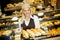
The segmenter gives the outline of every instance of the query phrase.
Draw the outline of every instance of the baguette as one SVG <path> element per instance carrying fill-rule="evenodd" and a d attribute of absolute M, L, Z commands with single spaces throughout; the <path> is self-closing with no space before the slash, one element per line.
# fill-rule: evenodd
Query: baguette
<path fill-rule="evenodd" d="M 22 32 L 21 32 L 24 38 L 29 38 L 29 34 L 26 32 L 28 31 L 22 30 Z"/>

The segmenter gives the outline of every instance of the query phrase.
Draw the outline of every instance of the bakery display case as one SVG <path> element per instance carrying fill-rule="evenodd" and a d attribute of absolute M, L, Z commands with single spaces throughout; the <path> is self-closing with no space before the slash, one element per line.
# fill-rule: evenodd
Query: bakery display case
<path fill-rule="evenodd" d="M 57 30 L 60 31 L 58 30 L 60 27 L 60 18 L 59 14 L 60 12 L 57 12 L 60 10 L 57 10 L 50 13 L 49 11 L 49 13 L 45 13 L 45 16 L 42 18 L 45 18 L 41 21 L 40 22 L 40 26 L 44 29 L 43 27 L 47 27 L 48 29 L 48 33 L 52 32 L 52 33 L 51 37 L 52 36 L 60 35 L 57 31 Z"/>
<path fill-rule="evenodd" d="M 18 21 L 16 20 L 12 20 L 12 18 L 0 18 L 0 40 L 13 40 L 13 34 L 14 36 L 16 29 L 15 31 L 13 30 L 18 28 L 18 22 L 17 24 Z"/>

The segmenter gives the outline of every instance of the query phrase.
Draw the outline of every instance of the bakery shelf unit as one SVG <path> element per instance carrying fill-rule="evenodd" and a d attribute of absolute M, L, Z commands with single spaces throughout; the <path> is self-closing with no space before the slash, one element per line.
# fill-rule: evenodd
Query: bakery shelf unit
<path fill-rule="evenodd" d="M 21 2 L 17 2 L 19 3 L 10 3 L 6 4 L 5 8 L 4 6 L 4 11 L 7 16 L 8 14 L 8 16 L 13 14 L 14 11 L 20 11 L 21 9 L 21 5 L 24 3 Z"/>
<path fill-rule="evenodd" d="M 44 19 L 40 21 L 41 26 L 43 27 L 44 26 L 48 27 L 48 29 L 52 29 L 60 27 L 60 9 L 57 10 L 49 12 L 45 12 L 44 15 L 47 15 L 45 16 L 49 18 L 45 19 L 44 17 Z M 44 23 L 45 23 L 45 24 L 44 25 Z"/>
<path fill-rule="evenodd" d="M 18 28 L 18 26 L 16 26 L 16 24 L 14 24 L 14 22 L 18 22 L 18 20 L 13 21 L 11 20 L 12 18 L 2 18 L 0 19 L 0 31 L 1 29 L 6 29 L 7 30 L 7 29 L 11 29 L 11 28 L 17 27 Z M 6 28 L 8 28 L 6 29 Z"/>

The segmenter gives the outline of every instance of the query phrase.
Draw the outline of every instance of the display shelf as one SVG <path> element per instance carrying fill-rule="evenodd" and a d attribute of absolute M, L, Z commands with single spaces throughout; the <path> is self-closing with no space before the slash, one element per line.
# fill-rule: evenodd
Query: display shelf
<path fill-rule="evenodd" d="M 16 24 L 11 24 L 9 25 L 2 25 L 1 24 L 0 29 L 10 28 L 14 26 Z"/>
<path fill-rule="evenodd" d="M 18 7 L 6 8 L 4 8 L 4 11 L 8 11 L 19 10 L 21 9 L 21 6 L 18 6 Z"/>
<path fill-rule="evenodd" d="M 55 28 L 55 29 L 59 27 L 60 27 L 60 24 L 56 25 L 50 26 L 52 25 L 48 26 L 48 30 L 49 28 L 50 30 Z"/>
<path fill-rule="evenodd" d="M 41 21 L 39 22 L 45 22 L 55 20 L 60 20 L 60 16 L 55 17 L 53 16 L 52 18 L 44 19 Z"/>
<path fill-rule="evenodd" d="M 9 26 L 8 26 L 2 25 L 4 26 L 0 26 L 0 30 L 3 29 L 3 30 L 7 30 Z"/>
<path fill-rule="evenodd" d="M 0 26 L 0 30 L 3 29 L 8 28 L 8 29 L 15 26 L 17 25 L 12 22 L 18 22 L 18 20 L 16 20 L 12 21 L 11 18 L 6 18 L 4 19 L 0 19 L 0 24 L 1 22 Z"/>
<path fill-rule="evenodd" d="M 50 40 L 48 39 L 52 40 L 55 40 L 60 39 L 60 35 L 57 35 L 55 36 L 50 37 L 41 39 L 44 40 Z"/>
<path fill-rule="evenodd" d="M 60 37 L 60 35 L 55 35 L 57 36 L 43 36 L 32 38 L 24 39 L 24 38 L 21 40 L 40 40 L 47 39 L 51 38 Z"/>
<path fill-rule="evenodd" d="M 48 11 L 50 12 L 44 12 L 44 15 L 50 16 L 54 16 L 55 14 L 59 14 L 60 13 L 60 9 L 56 9 L 58 10 Z"/>
<path fill-rule="evenodd" d="M 49 11 L 50 12 L 54 12 L 52 13 L 59 12 L 60 12 L 60 9 L 55 9 L 57 10 Z M 43 11 L 46 12 L 47 14 L 47 11 Z"/>

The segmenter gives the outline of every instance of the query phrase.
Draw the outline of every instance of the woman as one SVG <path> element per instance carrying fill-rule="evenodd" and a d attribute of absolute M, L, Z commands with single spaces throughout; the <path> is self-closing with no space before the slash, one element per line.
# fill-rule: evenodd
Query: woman
<path fill-rule="evenodd" d="M 23 4 L 22 6 L 23 14 L 22 18 L 19 19 L 19 25 L 20 29 L 22 27 L 24 30 L 34 28 L 39 28 L 40 27 L 38 17 L 34 15 L 32 18 L 31 13 L 30 5 L 28 4 Z"/>

